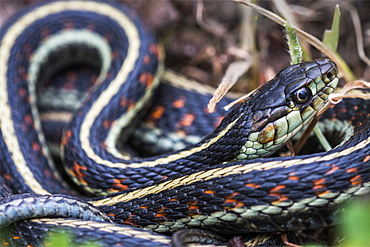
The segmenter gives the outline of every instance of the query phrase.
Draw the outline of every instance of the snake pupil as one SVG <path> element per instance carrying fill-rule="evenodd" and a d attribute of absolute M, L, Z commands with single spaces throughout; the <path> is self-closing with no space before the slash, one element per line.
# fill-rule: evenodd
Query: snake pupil
<path fill-rule="evenodd" d="M 312 94 L 309 88 L 305 87 L 296 91 L 293 96 L 293 101 L 297 104 L 301 104 L 305 103 L 311 98 Z"/>
<path fill-rule="evenodd" d="M 333 76 L 334 75 L 330 72 L 329 71 L 326 75 L 326 77 L 330 80 L 332 80 Z"/>

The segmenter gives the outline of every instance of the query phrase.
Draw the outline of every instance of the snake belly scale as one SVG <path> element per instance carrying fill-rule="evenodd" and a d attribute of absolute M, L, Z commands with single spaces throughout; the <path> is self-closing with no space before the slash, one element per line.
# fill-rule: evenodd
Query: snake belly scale
<path fill-rule="evenodd" d="M 337 87 L 338 75 L 336 65 L 327 59 L 323 59 L 290 66 L 280 72 L 270 81 L 233 109 L 214 131 L 195 145 L 170 154 L 146 158 L 135 158 L 119 152 L 115 144 L 120 132 L 124 133 L 140 110 L 149 101 L 162 73 L 161 50 L 139 19 L 128 9 L 102 1 L 54 1 L 31 7 L 12 19 L 1 31 L 0 61 L 1 165 L 1 181 L 12 194 L 32 193 L 39 194 L 70 194 L 68 186 L 59 178 L 45 143 L 36 106 L 36 83 L 42 83 L 47 76 L 73 64 L 85 63 L 100 70 L 94 87 L 72 119 L 64 133 L 61 148 L 66 172 L 86 193 L 103 197 L 89 199 L 89 203 L 109 216 L 98 219 L 115 222 L 90 224 L 85 221 L 70 220 L 67 225 L 98 231 L 109 228 L 106 224 L 113 224 L 117 235 L 124 234 L 118 230 L 118 223 L 158 232 L 171 232 L 185 228 L 197 227 L 226 233 L 280 231 L 315 228 L 332 224 L 334 220 L 331 214 L 336 207 L 354 196 L 369 194 L 369 173 L 370 147 L 368 102 L 364 100 L 346 100 L 342 107 L 330 110 L 336 118 L 336 109 L 342 109 L 342 120 L 350 119 L 353 129 L 353 135 L 339 146 L 328 152 L 310 155 L 280 158 L 266 158 L 307 125 L 328 100 L 328 95 Z M 26 194 L 6 203 L 0 214 L 0 219 L 16 205 L 30 200 Z M 168 244 L 168 239 L 130 228 L 131 235 L 153 236 L 147 239 L 161 239 L 161 244 Z M 63 225 L 63 220 L 44 219 L 20 224 Z M 94 220 L 97 216 L 81 216 L 84 220 Z M 53 195 L 46 200 L 55 200 Z M 354 109 L 347 107 L 356 104 Z"/>

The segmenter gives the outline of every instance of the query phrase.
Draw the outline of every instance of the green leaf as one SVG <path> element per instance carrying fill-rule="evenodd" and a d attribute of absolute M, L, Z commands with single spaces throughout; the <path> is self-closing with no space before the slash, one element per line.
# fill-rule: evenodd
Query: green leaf
<path fill-rule="evenodd" d="M 345 238 L 344 242 L 344 246 L 369 246 L 370 240 L 370 236 L 369 232 L 370 226 L 370 204 L 369 200 L 357 200 L 353 202 L 346 206 L 342 215 L 342 220 L 343 224 L 340 225 L 340 231 Z"/>
<path fill-rule="evenodd" d="M 333 20 L 331 30 L 325 30 L 323 38 L 323 43 L 326 44 L 334 53 L 337 49 L 338 41 L 339 40 L 340 22 L 340 17 L 341 15 L 339 5 L 337 4 L 335 8 Z"/>
<path fill-rule="evenodd" d="M 303 62 L 302 61 L 302 49 L 297 36 L 295 28 L 288 22 L 285 22 L 284 26 L 286 31 L 286 37 L 289 49 L 289 53 L 291 58 L 291 64 L 295 64 Z"/>

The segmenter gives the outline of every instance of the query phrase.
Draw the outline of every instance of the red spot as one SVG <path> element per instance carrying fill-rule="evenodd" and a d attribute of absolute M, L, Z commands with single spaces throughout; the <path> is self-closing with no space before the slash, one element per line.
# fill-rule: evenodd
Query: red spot
<path fill-rule="evenodd" d="M 104 39 L 107 41 L 110 41 L 113 37 L 112 33 L 107 33 L 104 35 Z"/>
<path fill-rule="evenodd" d="M 9 174 L 5 174 L 4 176 L 9 182 L 11 180 L 11 176 Z"/>
<path fill-rule="evenodd" d="M 86 28 L 88 30 L 95 30 L 96 28 L 95 24 L 89 23 Z"/>
<path fill-rule="evenodd" d="M 159 45 L 155 43 L 154 43 L 150 45 L 149 50 L 150 53 L 155 54 L 156 57 L 159 57 L 160 52 L 161 53 Z"/>
<path fill-rule="evenodd" d="M 47 27 L 42 27 L 41 30 L 41 34 L 42 40 L 46 40 L 47 38 L 50 34 L 50 29 L 46 28 Z"/>
<path fill-rule="evenodd" d="M 144 61 L 142 62 L 146 65 L 149 64 L 150 60 L 150 56 L 149 55 L 145 55 L 144 57 Z"/>
<path fill-rule="evenodd" d="M 32 148 L 33 150 L 38 152 L 38 150 L 39 152 L 41 148 L 39 144 L 35 142 L 33 143 L 32 144 Z"/>
<path fill-rule="evenodd" d="M 221 116 L 220 117 L 219 116 L 215 122 L 214 126 L 215 128 L 219 126 L 219 125 L 222 121 L 224 118 L 225 117 Z"/>
<path fill-rule="evenodd" d="M 33 124 L 33 120 L 30 114 L 26 114 L 24 117 L 24 121 L 29 125 L 32 125 Z"/>
<path fill-rule="evenodd" d="M 111 56 L 112 60 L 116 59 L 119 55 L 119 52 L 117 51 L 113 51 L 111 54 Z"/>
<path fill-rule="evenodd" d="M 75 23 L 70 21 L 66 21 L 64 24 L 64 29 L 66 30 L 70 30 L 74 28 L 75 27 Z"/>

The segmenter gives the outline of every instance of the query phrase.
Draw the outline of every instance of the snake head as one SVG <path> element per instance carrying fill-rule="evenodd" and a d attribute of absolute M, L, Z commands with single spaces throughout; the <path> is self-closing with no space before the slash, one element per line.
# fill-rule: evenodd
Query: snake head
<path fill-rule="evenodd" d="M 249 108 L 247 117 L 250 123 L 248 135 L 246 137 L 247 141 L 245 143 L 236 159 L 248 159 L 267 156 L 279 148 L 310 122 L 320 109 L 327 104 L 329 94 L 333 92 L 338 83 L 338 69 L 334 62 L 327 59 L 322 59 L 293 65 L 282 70 L 270 81 L 261 87 L 245 101 L 245 107 Z M 248 122 L 245 118 L 243 121 Z"/>

